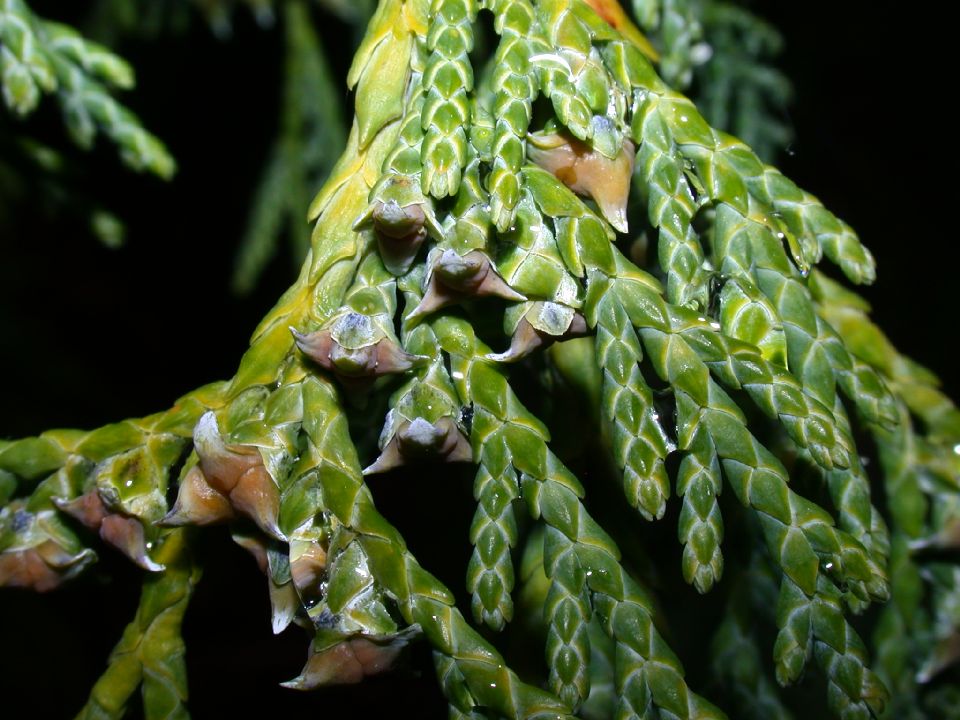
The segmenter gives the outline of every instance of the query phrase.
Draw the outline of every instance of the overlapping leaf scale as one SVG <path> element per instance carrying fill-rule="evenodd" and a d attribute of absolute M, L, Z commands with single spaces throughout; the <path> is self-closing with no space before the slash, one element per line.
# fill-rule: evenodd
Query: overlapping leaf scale
<path fill-rule="evenodd" d="M 690 411 L 689 417 L 705 422 L 727 475 L 741 501 L 763 512 L 769 539 L 777 545 L 771 549 L 780 559 L 786 573 L 812 594 L 818 565 L 814 548 L 829 561 L 837 574 L 865 599 L 884 595 L 885 579 L 883 571 L 870 560 L 857 540 L 833 528 L 829 514 L 787 489 L 786 472 L 778 460 L 752 436 L 738 407 L 710 376 L 718 361 L 696 337 L 688 344 L 689 332 L 667 332 L 648 314 L 645 319 L 633 317 L 656 370 L 678 393 L 677 404 L 691 403 L 700 411 Z M 736 388 L 740 382 L 731 366 L 742 363 L 749 368 L 752 379 L 763 378 L 763 369 L 756 355 L 748 361 L 755 350 L 748 350 L 735 360 L 738 348 L 719 362 L 727 363 L 725 382 Z M 775 416 L 779 410 L 793 412 L 805 404 L 790 399 L 803 396 L 796 390 L 773 401 L 765 410 Z M 695 428 L 678 428 L 678 437 L 683 438 Z M 787 547 L 799 542 L 796 555 Z M 723 342 L 717 333 L 708 342 Z M 800 530 L 808 522 L 810 527 Z"/>
<path fill-rule="evenodd" d="M 715 250 L 723 259 L 720 269 L 743 283 L 757 282 L 764 298 L 773 304 L 773 317 L 782 321 L 786 340 L 786 357 L 783 361 L 803 383 L 804 390 L 823 406 L 833 408 L 833 420 L 846 445 L 853 449 L 852 433 L 836 392 L 837 381 L 869 421 L 890 422 L 891 397 L 880 379 L 861 364 L 856 371 L 849 353 L 832 328 L 816 314 L 810 292 L 785 257 L 781 245 L 766 227 L 746 220 L 727 205 L 718 207 L 715 218 Z M 856 457 L 851 452 L 848 467 L 826 468 L 827 479 L 842 528 L 861 538 L 870 550 L 874 549 L 872 526 L 877 513 L 870 503 L 869 484 Z M 727 310 L 721 308 L 721 319 Z M 730 299 L 722 296 L 722 303 Z"/>
<path fill-rule="evenodd" d="M 923 717 L 921 708 L 939 703 L 925 681 L 957 659 L 948 648 L 954 645 L 958 625 L 955 613 L 943 613 L 941 608 L 956 604 L 956 584 L 949 581 L 955 567 L 937 562 L 937 556 L 918 554 L 927 549 L 941 550 L 952 547 L 951 534 L 956 523 L 960 469 L 955 449 L 960 436 L 960 413 L 937 388 L 937 378 L 902 355 L 867 317 L 869 307 L 862 298 L 818 274 L 812 286 L 818 302 L 817 310 L 837 331 L 857 361 L 877 371 L 896 393 L 896 423 L 872 424 L 892 520 L 891 554 L 892 600 L 882 611 L 873 638 L 877 651 L 878 672 L 893 690 L 891 713 L 908 718 Z"/>
<path fill-rule="evenodd" d="M 674 304 L 690 306 L 705 311 L 709 304 L 709 274 L 702 248 L 692 222 L 698 208 L 687 178 L 683 160 L 676 149 L 672 134 L 660 111 L 659 95 L 648 93 L 640 97 L 634 106 L 631 132 L 634 142 L 638 144 L 635 174 L 647 196 L 648 215 L 651 225 L 659 230 L 658 251 L 660 265 L 666 275 L 667 297 Z"/>
<path fill-rule="evenodd" d="M 813 217 L 816 213 L 825 224 L 828 213 L 813 201 L 800 209 L 798 204 L 809 199 L 793 186 L 780 182 L 778 192 L 769 192 L 748 180 L 765 171 L 752 153 L 712 131 L 687 102 L 662 91 L 655 82 L 635 71 L 639 56 L 624 62 L 632 53 L 613 44 L 606 53 L 614 74 L 626 86 L 648 88 L 639 93 L 634 110 L 635 126 L 645 103 L 649 107 L 651 96 L 664 99 L 666 122 L 686 144 L 699 134 L 701 141 L 713 133 L 716 147 L 728 155 L 729 173 L 725 167 L 709 167 L 687 151 L 688 158 L 695 163 L 704 190 L 715 204 L 714 249 L 721 271 L 739 277 L 738 285 L 727 284 L 721 297 L 721 321 L 724 330 L 762 348 L 766 357 L 786 365 L 785 349 L 789 350 L 790 364 L 808 386 L 810 376 L 820 386 L 811 391 L 823 408 L 834 406 L 834 363 L 846 389 L 854 390 L 858 378 L 851 375 L 852 365 L 839 343 L 830 359 L 815 342 L 829 330 L 818 326 L 806 288 L 791 278 L 793 271 L 780 249 L 767 242 L 762 252 L 752 252 L 758 235 L 770 241 L 773 227 L 799 234 L 805 256 L 800 267 L 819 259 L 819 225 L 814 229 Z M 880 516 L 870 506 L 866 479 L 855 470 L 832 470 L 833 465 L 849 466 L 849 452 L 841 452 L 839 457 L 827 457 L 820 448 L 815 457 L 830 473 L 843 527 L 856 533 L 869 529 Z M 876 391 L 857 402 L 875 415 L 886 402 L 881 382 L 871 384 L 866 376 L 864 387 Z M 770 281 L 797 288 L 791 297 L 782 296 L 776 311 L 758 291 L 755 282 L 770 299 L 777 297 Z M 756 271 L 757 256 L 773 269 L 766 273 L 767 287 L 757 276 L 765 271 Z M 821 414 L 826 423 L 814 423 L 815 430 L 833 427 L 829 412 Z M 843 239 L 832 238 L 829 242 L 850 242 L 842 228 L 836 227 Z M 772 183 L 778 176 L 772 170 L 766 176 Z M 780 216 L 789 209 L 793 215 L 781 221 Z M 737 311 L 731 310 L 732 298 L 736 297 Z M 804 227 L 797 229 L 805 218 L 811 218 Z M 731 247 L 740 253 L 731 257 Z M 661 231 L 661 252 L 665 249 Z M 871 536 L 863 535 L 868 544 Z"/>
<path fill-rule="evenodd" d="M 556 528 L 548 527 L 544 537 L 545 550 L 544 569 L 551 582 L 544 604 L 543 611 L 547 626 L 546 657 L 549 670 L 548 685 L 553 692 L 576 711 L 589 694 L 591 649 L 588 628 L 593 612 L 588 592 L 586 570 L 581 565 L 574 545 Z"/>
<path fill-rule="evenodd" d="M 662 6 L 660 10 L 659 34 L 663 47 L 663 51 L 659 67 L 661 75 L 671 86 L 683 89 L 688 87 L 692 80 L 695 60 L 693 46 L 702 39 L 703 29 L 699 21 L 697 3 L 686 0 L 662 0 Z"/>
<path fill-rule="evenodd" d="M 495 630 L 500 630 L 513 618 L 513 603 L 511 595 L 514 583 L 514 571 L 511 553 L 518 540 L 518 529 L 512 501 L 520 496 L 516 473 L 503 456 L 489 448 L 477 455 L 478 469 L 473 492 L 478 505 L 468 535 L 474 548 L 467 569 L 467 587 L 472 594 L 471 608 L 476 622 L 485 624 Z M 450 416 L 458 416 L 460 407 L 451 380 L 442 361 L 435 333 L 429 323 L 421 323 L 404 334 L 404 344 L 408 351 L 432 356 L 431 365 L 412 382 L 429 383 L 438 387 L 429 394 L 432 413 L 442 406 Z M 412 273 L 403 280 L 407 308 L 415 308 L 421 298 L 420 285 L 422 278 L 419 273 Z"/>
<path fill-rule="evenodd" d="M 598 303 L 595 347 L 597 362 L 603 373 L 602 400 L 604 418 L 611 423 L 611 440 L 617 465 L 623 473 L 624 489 L 628 502 L 648 520 L 659 519 L 665 511 L 671 485 L 663 462 L 671 450 L 671 444 L 660 422 L 651 391 L 638 368 L 643 355 L 636 333 L 624 309 L 617 304 L 614 295 L 609 295 Z"/>
<path fill-rule="evenodd" d="M 431 7 L 431 19 L 426 44 L 429 53 L 423 77 L 424 99 L 421 111 L 421 126 L 424 132 L 421 157 L 423 167 L 422 186 L 424 193 L 439 198 L 456 194 L 466 160 L 467 132 L 470 122 L 470 110 L 468 94 L 473 88 L 473 70 L 468 54 L 473 49 L 473 25 L 478 9 L 478 0 L 433 0 Z"/>
<path fill-rule="evenodd" d="M 722 481 L 719 460 L 713 440 L 706 428 L 698 427 L 693 419 L 680 413 L 695 410 L 690 406 L 678 404 L 677 427 L 697 427 L 684 441 L 680 448 L 686 451 L 678 469 L 676 479 L 677 493 L 684 498 L 677 529 L 679 538 L 684 545 L 682 568 L 684 579 L 702 593 L 709 591 L 722 575 L 724 566 L 721 544 L 723 537 L 723 521 L 717 500 L 722 490 Z"/>
<path fill-rule="evenodd" d="M 526 156 L 526 137 L 532 114 L 532 103 L 536 99 L 539 88 L 531 68 L 531 45 L 528 39 L 536 23 L 532 6 L 525 2 L 499 0 L 491 4 L 495 15 L 494 26 L 501 38 L 495 54 L 491 84 L 495 90 L 491 112 L 495 122 L 491 149 L 492 163 L 486 182 L 490 195 L 491 217 L 498 230 L 505 233 L 512 225 L 516 206 L 521 197 L 521 183 L 519 173 Z"/>
<path fill-rule="evenodd" d="M 869 421 L 889 422 L 891 399 L 881 380 L 861 364 L 855 369 L 850 355 L 833 330 L 816 315 L 810 291 L 786 257 L 781 242 L 771 230 L 762 224 L 742 216 L 729 205 L 720 205 L 715 214 L 714 253 L 720 259 L 719 266 L 722 273 L 754 283 L 772 304 L 777 317 L 782 322 L 786 340 L 787 364 L 808 391 L 824 405 L 832 406 L 836 381 Z"/>
<path fill-rule="evenodd" d="M 540 18 L 539 22 L 535 24 L 529 37 L 531 55 L 529 59 L 537 75 L 541 92 L 550 99 L 557 119 L 576 137 L 584 141 L 592 136 L 592 114 L 589 106 L 577 91 L 572 79 L 574 70 L 562 51 L 567 48 L 580 55 L 589 52 L 591 46 L 589 36 L 576 18 L 569 18 L 571 34 L 565 34 L 557 39 L 561 46 L 551 41 L 550 36 L 556 36 L 559 28 L 549 26 L 550 17 L 559 10 L 564 20 L 568 17 L 567 9 L 571 3 L 566 0 L 551 4 L 548 8 L 539 3 L 535 7 L 527 0 L 513 0 L 509 5 L 524 5 L 523 13 Z M 540 13 L 547 14 L 547 27 L 545 27 L 543 17 Z"/>
<path fill-rule="evenodd" d="M 778 623 L 782 628 L 774 649 L 778 682 L 785 684 L 796 681 L 812 653 L 827 678 L 828 684 L 827 698 L 831 711 L 844 720 L 864 720 L 881 715 L 890 693 L 870 667 L 862 641 L 844 617 L 840 592 L 822 575 L 818 580 L 817 593 L 810 597 L 788 578 L 784 578 L 777 610 Z"/>
<path fill-rule="evenodd" d="M 453 594 L 419 565 L 407 549 L 398 531 L 375 509 L 372 497 L 360 474 L 359 462 L 349 436 L 346 420 L 340 410 L 336 391 L 328 382 L 317 380 L 317 391 L 310 408 L 312 416 L 317 419 L 316 434 L 324 438 L 332 452 L 319 473 L 321 504 L 345 526 L 360 536 L 360 541 L 369 559 L 371 575 L 395 598 L 406 623 L 418 624 L 436 651 L 451 659 L 456 665 L 477 705 L 489 707 L 501 715 L 512 718 L 533 718 L 548 714 L 568 718 L 568 709 L 551 695 L 521 682 L 495 649 L 474 630 L 455 608 Z"/>
<path fill-rule="evenodd" d="M 871 282 L 875 274 L 873 259 L 853 232 L 810 195 L 800 190 L 774 168 L 764 165 L 746 145 L 712 128 L 688 99 L 664 86 L 640 51 L 623 41 L 615 40 L 606 44 L 604 58 L 613 78 L 640 101 L 650 92 L 660 96 L 661 112 L 682 156 L 692 163 L 702 191 L 715 205 L 725 203 L 742 215 L 765 225 L 792 243 L 794 260 L 804 272 L 820 258 L 821 247 L 853 282 Z"/>
<path fill-rule="evenodd" d="M 497 268 L 510 287 L 530 298 L 540 298 L 575 308 L 581 306 L 583 293 L 580 285 L 565 263 L 552 227 L 545 223 L 530 191 L 525 188 L 517 208 L 514 227 L 507 233 L 499 236 L 499 250 Z"/>
<path fill-rule="evenodd" d="M 712 379 L 706 363 L 711 360 L 708 352 L 702 360 L 687 341 L 683 330 L 673 333 L 667 310 L 657 298 L 649 298 L 646 308 L 636 296 L 650 290 L 635 283 L 633 291 L 621 297 L 640 333 L 657 373 L 675 389 L 679 417 L 692 418 L 691 425 L 677 427 L 680 447 L 685 447 L 701 422 L 712 439 L 728 480 L 741 502 L 757 511 L 771 553 L 786 576 L 784 580 L 809 602 L 827 602 L 818 598 L 835 586 L 824 573 L 830 574 L 864 600 L 886 596 L 886 580 L 881 569 L 875 564 L 856 540 L 833 527 L 831 518 L 825 512 L 788 489 L 786 472 L 775 457 L 754 439 L 747 429 L 741 412 Z M 781 628 L 806 644 L 791 655 L 798 673 L 808 656 L 806 640 L 795 631 L 796 621 L 787 622 L 795 613 L 781 616 Z M 831 647 L 845 658 L 861 661 L 855 652 L 851 656 L 845 641 L 834 641 Z M 822 650 L 823 664 L 832 672 L 835 664 L 828 650 Z M 860 702 L 858 692 L 848 687 L 852 703 Z M 845 627 L 846 623 L 841 611 L 834 619 Z M 755 357 L 751 363 L 751 374 L 759 368 Z M 736 384 L 736 370 L 725 381 Z M 795 679 L 796 675 L 784 674 L 782 680 Z M 865 687 L 864 694 L 873 692 L 873 686 Z"/>
<path fill-rule="evenodd" d="M 512 501 L 519 497 L 519 487 L 515 471 L 509 464 L 501 468 L 491 468 L 498 473 L 493 475 L 489 466 L 491 453 L 482 453 L 474 488 L 474 495 L 478 505 L 470 529 L 470 540 L 474 547 L 467 569 L 467 586 L 472 594 L 472 607 L 474 618 L 495 630 L 501 630 L 513 617 L 513 603 L 511 595 L 515 580 L 511 550 L 518 542 L 518 529 Z"/>
<path fill-rule="evenodd" d="M 404 187 L 406 194 L 398 202 L 408 204 L 414 202 L 426 202 L 426 198 L 421 189 L 422 164 L 421 155 L 424 134 L 420 119 L 423 105 L 422 78 L 421 73 L 414 73 L 411 78 L 406 105 L 396 142 L 384 160 L 382 174 L 371 193 L 371 202 L 388 200 L 384 192 L 391 184 Z"/>
<path fill-rule="evenodd" d="M 835 430 L 833 416 L 829 409 L 805 392 L 799 382 L 782 367 L 766 360 L 754 346 L 725 337 L 706 321 L 684 309 L 672 308 L 667 311 L 670 323 L 670 332 L 683 336 L 687 344 L 723 384 L 734 390 L 743 389 L 760 409 L 771 418 L 778 418 L 790 437 L 799 445 L 809 451 L 818 464 L 827 469 L 848 467 L 853 450 L 850 440 Z"/>
<path fill-rule="evenodd" d="M 593 148 L 611 159 L 621 151 L 628 96 L 609 76 L 595 43 L 602 40 L 608 40 L 618 36 L 609 23 L 601 18 L 584 3 L 567 0 L 542 0 L 536 4 L 539 21 L 547 39 L 560 63 L 567 68 L 568 76 L 580 103 L 566 102 L 563 108 L 567 117 L 561 111 L 554 99 L 554 108 L 558 118 L 574 136 L 583 140 L 590 139 Z M 587 110 L 589 123 L 584 134 L 579 127 L 569 125 L 569 119 L 578 120 L 569 112 L 573 108 L 581 106 Z"/>
<path fill-rule="evenodd" d="M 480 709 L 476 708 L 476 702 L 470 692 L 463 674 L 458 667 L 455 661 L 447 655 L 434 651 L 433 656 L 434 664 L 437 677 L 444 694 L 448 699 L 448 720 L 481 720 L 488 716 Z"/>

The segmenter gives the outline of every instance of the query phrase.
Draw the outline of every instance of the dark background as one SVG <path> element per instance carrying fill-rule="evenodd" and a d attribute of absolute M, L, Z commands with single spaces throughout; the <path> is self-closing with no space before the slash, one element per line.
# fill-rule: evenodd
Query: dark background
<path fill-rule="evenodd" d="M 123 170 L 110 144 L 101 141 L 90 158 L 70 149 L 51 101 L 24 129 L 82 161 L 73 180 L 87 197 L 119 214 L 129 227 L 126 246 L 114 251 L 100 246 L 73 214 L 55 211 L 40 189 L 32 191 L 0 238 L 0 437 L 17 437 L 63 426 L 88 427 L 165 408 L 179 395 L 203 383 L 231 376 L 253 328 L 291 278 L 291 263 L 281 252 L 255 296 L 237 299 L 228 288 L 235 246 L 242 233 L 251 196 L 275 129 L 280 87 L 280 38 L 238 12 L 232 40 L 217 41 L 200 22 L 178 37 L 123 41 L 118 49 L 138 70 L 138 89 L 123 98 L 170 147 L 181 168 L 170 184 Z M 956 65 L 945 23 L 932 3 L 809 0 L 805 3 L 759 2 L 754 8 L 777 25 L 787 38 L 781 66 L 795 82 L 796 98 L 788 113 L 798 138 L 780 167 L 854 227 L 878 259 L 879 281 L 863 293 L 874 305 L 875 317 L 897 346 L 939 374 L 954 397 L 959 386 L 953 372 L 955 202 L 955 119 L 942 100 L 952 86 Z M 212 559 L 186 623 L 194 716 L 251 716 L 268 702 L 277 713 L 350 712 L 358 717 L 391 715 L 400 707 L 410 717 L 443 717 L 445 710 L 433 683 L 426 651 L 419 648 L 408 671 L 367 684 L 361 692 L 340 689 L 305 696 L 276 686 L 297 673 L 305 655 L 304 636 L 292 630 L 277 638 L 270 636 L 265 582 L 244 554 L 221 533 L 210 532 L 201 553 Z M 137 602 L 136 573 L 105 552 L 99 571 L 57 594 L 39 597 L 13 591 L 0 594 L 0 688 L 7 708 L 29 701 L 34 717 L 69 717 L 79 708 Z M 374 487 L 378 500 L 430 504 L 445 508 L 438 537 L 464 537 L 472 513 L 468 480 L 439 489 L 422 479 L 409 488 Z M 341 77 L 349 62 L 349 28 L 325 19 L 321 27 Z M 72 22 L 80 11 L 52 2 L 33 4 L 47 16 Z M 470 550 L 463 541 L 451 576 L 440 577 L 456 588 Z M 414 549 L 428 567 L 436 548 L 423 539 Z"/>

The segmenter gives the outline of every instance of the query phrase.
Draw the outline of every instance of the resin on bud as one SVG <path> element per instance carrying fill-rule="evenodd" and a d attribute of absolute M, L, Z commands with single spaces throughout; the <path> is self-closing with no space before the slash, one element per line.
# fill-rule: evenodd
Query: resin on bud
<path fill-rule="evenodd" d="M 425 316 L 439 309 L 471 297 L 499 297 L 514 301 L 524 301 L 526 297 L 512 289 L 499 274 L 486 254 L 478 250 L 471 251 L 462 256 L 450 248 L 437 251 L 431 264 L 426 283 L 426 291 L 418 306 L 408 315 L 408 320 Z"/>
<path fill-rule="evenodd" d="M 531 161 L 554 175 L 576 194 L 592 198 L 605 218 L 620 232 L 628 232 L 626 212 L 635 157 L 635 148 L 631 141 L 625 139 L 619 153 L 612 159 L 607 157 L 586 143 L 566 135 L 556 134 L 530 134 L 527 154 Z"/>

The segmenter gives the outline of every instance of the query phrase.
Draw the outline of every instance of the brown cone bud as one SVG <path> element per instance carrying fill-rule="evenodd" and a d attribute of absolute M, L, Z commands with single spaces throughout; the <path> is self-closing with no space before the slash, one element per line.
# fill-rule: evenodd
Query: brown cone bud
<path fill-rule="evenodd" d="M 489 258 L 480 251 L 472 251 L 461 257 L 454 251 L 447 248 L 433 264 L 429 285 L 421 301 L 408 317 L 410 320 L 425 316 L 443 307 L 460 302 L 469 297 L 495 296 L 514 301 L 524 301 L 525 297 L 511 288 L 495 270 Z"/>
<path fill-rule="evenodd" d="M 139 566 L 144 569 L 153 572 L 158 572 L 164 570 L 164 565 L 155 562 L 149 557 L 148 552 L 152 547 L 152 543 L 146 541 L 143 524 L 135 518 L 110 513 L 104 518 L 99 529 L 99 534 L 103 540 L 119 550 Z"/>
<path fill-rule="evenodd" d="M 375 343 L 359 349 L 344 348 L 333 338 L 329 329 L 320 330 L 309 334 L 301 334 L 291 327 L 296 344 L 303 353 L 320 366 L 334 373 L 341 381 L 364 378 L 371 379 L 389 374 L 401 373 L 418 366 L 428 359 L 423 356 L 409 354 L 393 340 L 385 337 Z"/>
<path fill-rule="evenodd" d="M 516 362 L 529 355 L 539 348 L 546 347 L 553 343 L 587 335 L 590 331 L 582 313 L 575 312 L 568 328 L 562 335 L 557 336 L 537 330 L 525 317 L 521 319 L 511 338 L 511 343 L 509 349 L 502 353 L 486 355 L 486 358 L 498 362 L 509 363 Z"/>
<path fill-rule="evenodd" d="M 379 202 L 374 205 L 372 212 L 372 220 L 377 233 L 387 238 L 400 240 L 423 231 L 426 221 L 426 215 L 421 205 L 417 203 L 401 206 L 396 200 L 388 200 L 384 202 Z"/>
<path fill-rule="evenodd" d="M 253 447 L 225 444 L 219 432 L 215 414 L 207 411 L 199 420 L 194 430 L 194 441 L 199 460 L 199 465 L 210 487 L 228 498 L 234 510 L 252 519 L 264 532 L 280 540 L 286 540 L 277 524 L 280 498 L 278 488 L 266 468 L 259 450 Z"/>
<path fill-rule="evenodd" d="M 86 527 L 93 530 L 99 530 L 102 522 L 109 512 L 96 490 L 92 490 L 72 500 L 66 500 L 59 498 L 54 498 L 53 502 L 58 509 L 66 513 L 81 523 Z"/>
<path fill-rule="evenodd" d="M 442 462 L 468 462 L 473 460 L 472 450 L 469 440 L 450 417 L 443 417 L 433 424 L 422 418 L 416 418 L 412 421 L 401 424 L 394 435 L 384 447 L 378 459 L 363 471 L 365 475 L 383 472 L 408 463 L 429 460 L 438 460 Z"/>
<path fill-rule="evenodd" d="M 20 587 L 39 592 L 45 592 L 55 589 L 81 569 L 95 557 L 92 551 L 84 550 L 77 555 L 71 555 L 53 541 L 47 540 L 33 547 L 13 551 L 7 550 L 0 553 L 0 587 Z"/>
<path fill-rule="evenodd" d="M 311 648 L 311 654 L 299 677 L 281 684 L 285 687 L 303 690 L 310 690 L 321 686 L 358 683 L 366 677 L 378 674 L 391 668 L 403 649 L 420 631 L 419 626 L 414 625 L 396 634 L 387 636 L 371 636 L 357 635 L 315 653 Z"/>
<path fill-rule="evenodd" d="M 168 514 L 158 522 L 158 525 L 170 527 L 186 525 L 204 526 L 230 520 L 236 516 L 228 498 L 211 487 L 199 467 L 194 465 L 181 481 L 176 502 Z"/>
<path fill-rule="evenodd" d="M 537 136 L 531 135 L 527 153 L 531 161 L 553 174 L 576 194 L 591 197 L 597 204 L 604 217 L 620 232 L 628 232 L 626 211 L 635 157 L 635 148 L 630 140 L 625 140 L 621 151 L 612 160 L 595 150 L 588 144 L 567 135 L 551 135 Z"/>
<path fill-rule="evenodd" d="M 104 503 L 98 491 L 94 489 L 72 500 L 54 499 L 54 503 L 59 509 L 73 517 L 90 529 L 98 531 L 102 540 L 121 552 L 143 569 L 154 572 L 163 570 L 164 566 L 153 561 L 148 554 L 152 544 L 146 540 L 143 524 L 139 519 L 119 513 L 112 512 Z"/>

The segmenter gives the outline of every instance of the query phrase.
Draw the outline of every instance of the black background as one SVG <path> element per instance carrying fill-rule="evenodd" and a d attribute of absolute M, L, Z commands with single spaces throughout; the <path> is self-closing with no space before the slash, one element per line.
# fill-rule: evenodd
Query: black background
<path fill-rule="evenodd" d="M 0 437 L 20 437 L 52 427 L 89 427 L 162 409 L 194 386 L 230 376 L 253 328 L 291 278 L 290 262 L 281 255 L 253 297 L 238 299 L 230 293 L 229 278 L 235 245 L 242 233 L 251 194 L 275 129 L 279 96 L 280 38 L 238 13 L 233 39 L 219 42 L 199 23 L 180 37 L 124 42 L 117 49 L 138 68 L 138 88 L 124 99 L 169 146 L 181 167 L 172 184 L 124 171 L 106 141 L 88 159 L 69 149 L 50 101 L 25 130 L 83 160 L 75 181 L 88 197 L 118 213 L 129 226 L 125 247 L 113 251 L 98 245 L 73 215 L 53 212 L 42 194 L 32 194 L 0 237 Z M 942 376 L 951 395 L 959 388 L 953 374 L 956 280 L 954 273 L 956 120 L 944 103 L 953 89 L 956 67 L 947 26 L 932 3 L 809 0 L 803 3 L 759 2 L 754 8 L 781 28 L 787 43 L 781 66 L 795 82 L 796 98 L 788 113 L 798 138 L 780 167 L 856 228 L 878 259 L 879 280 L 863 292 L 874 306 L 875 317 L 897 346 Z M 444 717 L 445 708 L 434 685 L 426 651 L 419 648 L 408 669 L 362 687 L 304 695 L 276 687 L 297 673 L 305 655 L 304 637 L 293 629 L 274 639 L 270 634 L 265 583 L 246 556 L 223 533 L 209 532 L 200 551 L 211 561 L 186 623 L 192 711 L 196 717 L 251 717 L 267 706 L 277 713 L 349 713 L 358 717 Z M 70 717 L 78 709 L 137 602 L 136 573 L 106 552 L 99 571 L 58 593 L 40 597 L 8 590 L 0 595 L 0 681 L 7 717 L 20 717 L 27 702 L 34 717 Z M 408 488 L 374 486 L 380 503 L 444 507 L 434 539 L 461 537 L 462 547 L 418 539 L 414 549 L 429 568 L 431 556 L 456 555 L 453 573 L 440 578 L 458 588 L 469 551 L 465 538 L 472 510 L 467 475 L 420 479 Z M 325 18 L 320 27 L 342 77 L 349 62 L 348 28 Z M 33 4 L 47 16 L 72 21 L 80 11 L 51 2 Z M 418 518 L 389 516 L 405 530 Z"/>

